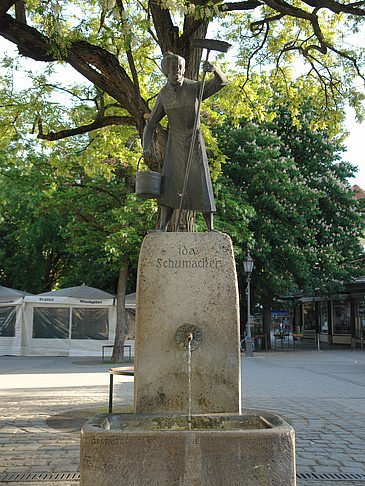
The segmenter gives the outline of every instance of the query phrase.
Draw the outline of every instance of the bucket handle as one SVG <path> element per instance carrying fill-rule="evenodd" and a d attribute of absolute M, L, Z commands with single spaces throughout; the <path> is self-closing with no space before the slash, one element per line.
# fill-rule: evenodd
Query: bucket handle
<path fill-rule="evenodd" d="M 141 155 L 138 161 L 137 166 L 137 173 L 139 169 L 139 166 L 140 162 L 143 157 L 143 155 Z M 161 165 L 159 160 L 158 163 L 160 171 L 161 171 Z"/>

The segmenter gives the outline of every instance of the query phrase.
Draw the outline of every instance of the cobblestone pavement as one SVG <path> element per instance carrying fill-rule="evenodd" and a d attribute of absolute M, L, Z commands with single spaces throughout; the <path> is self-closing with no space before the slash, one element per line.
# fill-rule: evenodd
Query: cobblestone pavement
<path fill-rule="evenodd" d="M 311 351 L 262 354 L 243 359 L 243 406 L 249 408 L 259 408 L 277 413 L 294 427 L 296 435 L 296 450 L 297 472 L 360 473 L 365 476 L 365 351 L 340 351 L 336 350 L 321 352 Z M 365 481 L 318 481 L 298 480 L 297 485 L 328 485 L 332 484 L 349 485 L 365 485 Z"/>
<path fill-rule="evenodd" d="M 297 472 L 365 473 L 365 352 L 360 350 L 310 351 L 297 350 L 268 353 L 256 353 L 254 358 L 242 357 L 243 371 L 243 407 L 276 412 L 294 426 L 296 437 Z M 54 358 L 0 357 L 0 474 L 6 472 L 77 472 L 79 468 L 79 435 L 78 428 L 87 415 L 106 410 L 108 398 L 109 364 L 104 364 L 82 358 Z M 133 378 L 117 376 L 114 382 L 114 404 L 119 406 L 133 403 Z M 365 481 L 313 481 L 298 479 L 298 486 L 324 485 L 365 486 Z M 78 481 L 40 481 L 39 486 L 76 486 Z M 5 483 L 0 480 L 0 484 L 28 485 L 36 483 L 14 481 Z"/>

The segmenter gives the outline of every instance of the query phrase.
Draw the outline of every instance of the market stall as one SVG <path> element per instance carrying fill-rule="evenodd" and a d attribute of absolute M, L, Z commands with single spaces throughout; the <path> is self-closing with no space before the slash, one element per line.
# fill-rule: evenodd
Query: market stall
<path fill-rule="evenodd" d="M 44 293 L 24 298 L 24 318 L 22 348 L 22 354 L 30 356 L 34 355 L 55 356 L 93 356 L 100 355 L 102 346 L 114 344 L 116 324 L 116 300 L 113 295 L 98 289 L 84 285 Z"/>
<path fill-rule="evenodd" d="M 23 297 L 30 294 L 21 291 L 0 286 L 0 355 L 13 355 L 17 356 L 21 355 L 22 326 L 23 316 Z"/>

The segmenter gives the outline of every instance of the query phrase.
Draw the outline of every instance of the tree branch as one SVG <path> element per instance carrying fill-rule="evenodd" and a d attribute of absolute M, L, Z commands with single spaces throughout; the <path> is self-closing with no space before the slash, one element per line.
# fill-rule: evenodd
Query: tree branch
<path fill-rule="evenodd" d="M 37 61 L 55 61 L 56 59 L 50 53 L 50 46 L 48 42 L 48 39 L 35 29 L 16 20 L 8 14 L 5 14 L 0 17 L 0 35 L 18 46 L 19 53 Z"/>
<path fill-rule="evenodd" d="M 281 13 L 279 14 L 268 17 L 265 17 L 265 18 L 255 22 L 251 23 L 250 27 L 252 31 L 254 31 L 258 28 L 266 24 L 267 25 L 271 22 L 273 22 L 277 20 L 279 20 L 285 15 Z"/>
<path fill-rule="evenodd" d="M 144 123 L 143 114 L 149 110 L 141 96 L 136 97 L 135 86 L 114 55 L 104 49 L 84 41 L 79 41 L 71 44 L 62 58 L 67 62 L 99 89 L 107 93 L 120 103 L 122 107 L 128 111 L 135 120 L 139 133 L 143 133 Z M 19 52 L 27 57 L 40 61 L 46 61 L 53 62 L 60 59 L 52 55 L 49 40 L 34 28 L 23 24 L 5 13 L 0 19 L 0 34 L 18 46 Z"/>
<path fill-rule="evenodd" d="M 93 217 L 89 215 L 86 215 L 79 209 L 75 211 L 78 216 L 79 216 L 81 220 L 85 222 L 94 226 L 94 228 L 95 228 L 105 234 L 109 234 L 106 231 L 104 226 L 96 222 L 94 217 L 93 219 Z"/>
<path fill-rule="evenodd" d="M 110 52 L 100 47 L 85 41 L 78 41 L 73 43 L 69 49 L 81 59 L 85 62 L 97 68 L 102 73 L 105 78 L 113 79 L 124 92 L 131 97 L 135 97 L 135 93 L 133 83 L 124 69 L 120 64 L 117 58 Z"/>
<path fill-rule="evenodd" d="M 283 0 L 265 0 L 266 5 L 273 9 L 283 14 L 298 18 L 306 19 L 307 20 L 312 21 L 314 15 L 311 13 L 296 7 L 289 4 Z"/>
<path fill-rule="evenodd" d="M 365 81 L 365 75 L 361 73 L 360 69 L 358 65 L 357 58 L 354 57 L 349 55 L 344 52 L 337 49 L 333 46 L 327 43 L 328 49 L 329 49 L 336 53 L 340 56 L 348 60 L 353 64 L 358 75 L 360 77 Z"/>
<path fill-rule="evenodd" d="M 158 1 L 159 0 L 150 0 L 148 2 L 153 21 L 159 42 L 162 53 L 169 51 L 175 51 L 177 42 L 176 29 L 172 21 L 169 9 L 162 9 Z"/>
<path fill-rule="evenodd" d="M 265 0 L 265 3 L 271 8 L 280 12 L 281 14 L 303 19 L 307 20 L 312 24 L 313 30 L 321 46 L 311 46 L 311 48 L 315 48 L 324 54 L 328 53 L 327 52 L 327 47 L 321 30 L 319 25 L 318 18 L 316 14 L 317 8 L 312 12 L 308 12 L 304 10 L 298 8 L 289 4 L 283 0 Z"/>
<path fill-rule="evenodd" d="M 122 200 L 116 196 L 110 191 L 108 191 L 99 186 L 95 185 L 96 184 L 89 185 L 81 183 L 73 183 L 72 182 L 71 187 L 78 187 L 87 189 L 91 190 L 95 192 L 99 192 L 105 194 L 106 194 L 112 198 L 117 202 L 119 206 L 123 206 Z"/>
<path fill-rule="evenodd" d="M 269 30 L 269 21 L 267 21 L 266 24 L 266 31 L 264 35 L 264 37 L 260 45 L 256 49 L 256 50 L 252 52 L 248 60 L 246 72 L 246 78 L 241 88 L 243 90 L 249 79 L 249 73 L 251 62 L 254 57 L 264 46 L 266 42 L 268 36 Z"/>
<path fill-rule="evenodd" d="M 16 20 L 24 24 L 26 24 L 26 17 L 25 4 L 24 0 L 17 0 L 15 4 L 15 8 Z"/>
<path fill-rule="evenodd" d="M 311 69 L 307 75 L 308 76 L 312 76 L 311 72 L 313 71 L 316 77 L 319 81 L 323 88 L 324 93 L 325 97 L 325 104 L 326 110 L 329 106 L 329 95 L 328 91 L 330 90 L 332 94 L 332 99 L 337 110 L 337 104 L 336 97 L 334 91 L 340 92 L 338 88 L 339 81 L 335 80 L 329 68 L 316 58 L 308 52 L 308 48 L 305 48 L 301 45 L 296 45 L 292 43 L 284 48 L 280 54 L 280 57 L 284 52 L 291 51 L 297 51 L 301 53 L 306 59 L 311 67 Z M 317 63 L 320 67 L 327 72 L 327 76 L 324 75 L 316 65 Z M 278 62 L 276 69 L 280 69 L 279 68 Z M 314 46 L 318 51 L 318 46 Z"/>
<path fill-rule="evenodd" d="M 136 96 L 140 96 L 140 92 L 138 76 L 132 52 L 130 48 L 130 43 L 129 46 L 126 52 L 129 65 L 131 71 L 132 77 L 134 84 L 134 88 Z M 120 11 L 122 20 L 124 18 L 125 8 L 122 0 L 117 0 L 117 5 Z"/>
<path fill-rule="evenodd" d="M 64 88 L 55 84 L 50 83 L 46 83 L 43 85 L 66 93 L 82 102 L 93 101 L 94 101 L 94 98 L 90 98 L 88 97 L 84 98 L 73 92 L 70 89 Z"/>
<path fill-rule="evenodd" d="M 95 130 L 99 129 L 103 127 L 114 125 L 136 125 L 136 124 L 132 117 L 122 116 L 108 116 L 99 118 L 90 124 L 75 128 L 71 129 L 67 129 L 56 132 L 50 132 L 46 134 L 43 133 L 41 121 L 38 125 L 39 131 L 37 138 L 45 140 L 52 141 L 63 139 L 71 136 L 83 134 Z"/>
<path fill-rule="evenodd" d="M 16 2 L 16 0 L 0 0 L 0 17 L 6 13 Z"/>
<path fill-rule="evenodd" d="M 346 4 L 345 4 L 332 0 L 303 0 L 306 4 L 316 8 L 326 8 L 330 10 L 335 13 L 345 13 L 352 14 L 358 16 L 365 16 L 365 9 L 358 8 L 359 6 L 364 5 L 364 1 Z"/>
<path fill-rule="evenodd" d="M 247 0 L 245 1 L 237 2 L 225 3 L 221 4 L 218 6 L 219 10 L 223 12 L 234 11 L 249 10 L 254 9 L 264 4 L 264 3 L 258 0 Z"/>

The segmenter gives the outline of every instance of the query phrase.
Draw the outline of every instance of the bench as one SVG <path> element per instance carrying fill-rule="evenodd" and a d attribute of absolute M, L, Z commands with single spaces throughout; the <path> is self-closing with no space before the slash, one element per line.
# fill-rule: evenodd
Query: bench
<path fill-rule="evenodd" d="M 104 353 L 105 348 L 114 348 L 114 345 L 103 345 L 102 348 L 102 360 L 104 363 L 104 357 L 105 351 Z M 131 361 L 131 354 L 132 346 L 128 344 L 125 344 L 124 347 L 129 349 L 129 361 Z M 115 347 L 118 349 L 120 349 L 120 347 Z"/>

